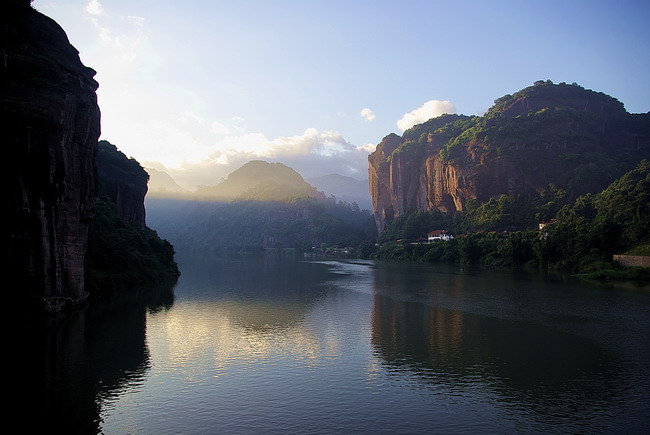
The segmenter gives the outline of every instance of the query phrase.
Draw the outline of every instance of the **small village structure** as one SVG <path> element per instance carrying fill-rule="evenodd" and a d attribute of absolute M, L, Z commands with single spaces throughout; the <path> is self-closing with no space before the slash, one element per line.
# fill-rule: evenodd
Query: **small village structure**
<path fill-rule="evenodd" d="M 542 239 L 546 239 L 549 235 L 548 231 L 548 227 L 558 222 L 557 221 L 556 219 L 551 219 L 548 221 L 543 221 L 539 223 L 539 232 L 540 230 L 539 238 Z"/>
<path fill-rule="evenodd" d="M 429 232 L 427 236 L 427 241 L 430 243 L 436 241 L 448 241 L 452 239 L 454 237 L 445 230 L 435 230 L 430 232 Z"/>
<path fill-rule="evenodd" d="M 557 223 L 557 221 L 556 219 L 552 219 L 548 221 L 543 221 L 539 223 L 539 230 L 542 230 L 548 226 L 553 224 Z"/>

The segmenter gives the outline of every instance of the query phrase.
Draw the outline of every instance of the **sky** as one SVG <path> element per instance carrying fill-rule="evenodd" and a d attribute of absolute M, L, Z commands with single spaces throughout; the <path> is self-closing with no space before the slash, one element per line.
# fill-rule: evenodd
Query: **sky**
<path fill-rule="evenodd" d="M 481 115 L 501 96 L 513 93 L 540 80 L 573 83 L 618 98 L 631 113 L 650 112 L 650 0 L 554 0 L 538 1 L 516 0 L 187 0 L 34 0 L 33 7 L 61 24 L 85 65 L 97 70 L 98 101 L 102 115 L 102 137 L 145 166 L 166 171 L 185 188 L 214 184 L 247 161 L 257 159 L 287 164 L 307 178 L 336 173 L 366 180 L 368 155 L 384 137 L 445 113 Z"/>

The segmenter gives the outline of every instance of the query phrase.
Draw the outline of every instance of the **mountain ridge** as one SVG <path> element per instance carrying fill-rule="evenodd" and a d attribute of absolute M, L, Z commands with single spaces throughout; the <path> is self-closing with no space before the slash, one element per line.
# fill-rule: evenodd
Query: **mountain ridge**
<path fill-rule="evenodd" d="M 431 119 L 408 130 L 401 137 L 393 133 L 386 136 L 369 157 L 369 184 L 377 226 L 380 233 L 394 218 L 416 210 L 438 210 L 445 213 L 463 212 L 468 201 L 484 202 L 499 195 L 537 195 L 555 186 L 566 190 L 570 199 L 591 192 L 598 192 L 650 154 L 650 114 L 629 114 L 618 100 L 605 94 L 588 90 L 576 84 L 554 84 L 547 80 L 495 100 L 495 104 L 483 116 L 445 115 Z"/>
<path fill-rule="evenodd" d="M 372 208 L 372 204 L 368 187 L 368 180 L 359 180 L 355 178 L 334 173 L 316 177 L 311 177 L 304 180 L 327 195 L 334 195 L 336 199 L 344 202 L 351 203 L 356 202 L 360 208 L 369 210 Z"/>

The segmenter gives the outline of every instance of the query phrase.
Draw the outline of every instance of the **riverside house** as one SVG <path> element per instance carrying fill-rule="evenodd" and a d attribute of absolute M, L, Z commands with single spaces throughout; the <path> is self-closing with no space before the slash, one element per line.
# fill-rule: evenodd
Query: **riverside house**
<path fill-rule="evenodd" d="M 429 232 L 427 236 L 427 239 L 429 243 L 440 240 L 444 241 L 448 241 L 452 239 L 454 237 L 445 230 L 435 230 L 430 232 Z"/>

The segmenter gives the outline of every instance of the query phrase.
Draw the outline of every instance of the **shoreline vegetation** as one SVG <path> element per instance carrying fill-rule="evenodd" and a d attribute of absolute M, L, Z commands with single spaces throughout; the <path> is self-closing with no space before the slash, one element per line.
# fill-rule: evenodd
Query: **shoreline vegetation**
<path fill-rule="evenodd" d="M 415 211 L 399 217 L 390 223 L 375 246 L 360 246 L 356 253 L 364 258 L 404 260 L 469 264 L 478 264 L 490 267 L 520 267 L 564 271 L 589 279 L 621 279 L 650 280 L 650 268 L 625 266 L 614 261 L 614 255 L 619 254 L 642 256 L 650 256 L 650 160 L 643 160 L 633 169 L 612 183 L 599 194 L 587 194 L 569 202 L 560 188 L 550 194 L 542 194 L 538 197 L 511 196 L 503 195 L 480 205 L 469 203 L 466 212 L 449 215 L 434 211 Z M 423 242 L 423 237 L 433 229 L 446 231 L 455 237 L 448 241 Z M 537 229 L 532 229 L 531 217 L 547 216 L 550 208 L 557 210 L 548 221 L 539 223 Z"/>
<path fill-rule="evenodd" d="M 174 246 L 181 248 L 189 247 L 220 255 L 233 255 L 273 250 L 295 255 L 477 265 L 494 269 L 519 268 L 564 272 L 588 279 L 615 279 L 650 280 L 650 268 L 624 266 L 614 261 L 615 254 L 648 255 L 650 247 L 650 161 L 644 160 L 598 194 L 586 194 L 571 201 L 562 189 L 555 187 L 536 196 L 502 195 L 481 204 L 469 201 L 464 212 L 446 214 L 435 210 L 428 211 L 416 210 L 398 217 L 389 223 L 379 237 L 370 228 L 371 214 L 348 204 L 337 203 L 332 199 L 297 199 L 281 201 L 236 201 L 220 204 L 181 203 L 173 200 L 151 199 L 148 204 L 148 214 Z M 452 237 L 447 240 L 434 240 L 435 236 L 443 233 Z"/>

